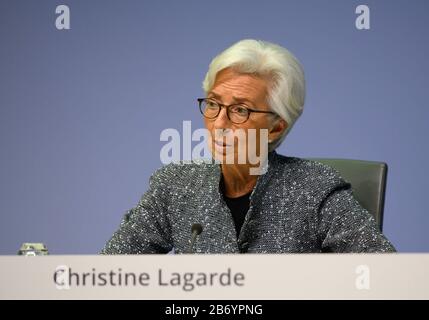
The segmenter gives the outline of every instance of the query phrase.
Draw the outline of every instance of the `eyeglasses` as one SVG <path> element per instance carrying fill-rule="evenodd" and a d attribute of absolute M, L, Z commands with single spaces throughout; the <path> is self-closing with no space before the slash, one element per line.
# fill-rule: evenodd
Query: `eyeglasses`
<path fill-rule="evenodd" d="M 245 122 L 249 119 L 251 113 L 265 113 L 269 114 L 278 115 L 276 113 L 269 111 L 254 110 L 248 107 L 244 104 L 240 104 L 224 105 L 219 103 L 212 99 L 208 98 L 198 98 L 199 107 L 200 111 L 203 116 L 209 119 L 213 119 L 217 118 L 220 113 L 222 107 L 225 107 L 227 110 L 227 116 L 229 120 L 233 123 L 237 124 L 241 124 Z"/>

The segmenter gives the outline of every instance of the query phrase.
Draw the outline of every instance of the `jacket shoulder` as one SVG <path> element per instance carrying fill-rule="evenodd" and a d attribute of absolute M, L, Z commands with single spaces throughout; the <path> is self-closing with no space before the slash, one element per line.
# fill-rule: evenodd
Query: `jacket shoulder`
<path fill-rule="evenodd" d="M 159 168 L 151 175 L 150 182 L 158 184 L 159 183 L 166 182 L 170 185 L 174 185 L 176 184 L 180 185 L 187 181 L 191 181 L 200 180 L 200 179 L 214 170 L 216 165 L 212 161 L 204 159 L 200 159 L 196 160 L 190 161 L 181 160 L 183 161 L 172 162 L 163 166 Z"/>
<path fill-rule="evenodd" d="M 288 157 L 280 155 L 277 158 L 278 165 L 281 169 L 281 173 L 286 179 L 290 179 L 303 188 L 312 192 L 329 192 L 335 189 L 342 188 L 348 188 L 350 185 L 335 168 L 313 160 L 295 157 Z"/>

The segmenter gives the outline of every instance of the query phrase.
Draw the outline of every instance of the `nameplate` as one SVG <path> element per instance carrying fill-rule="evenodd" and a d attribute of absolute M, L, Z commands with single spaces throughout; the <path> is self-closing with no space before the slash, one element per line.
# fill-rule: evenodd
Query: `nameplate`
<path fill-rule="evenodd" d="M 36 256 L 0 256 L 0 299 L 121 299 L 204 300 L 208 299 L 225 300 L 343 299 L 429 299 L 429 254 L 394 254 L 295 254 L 273 255 L 250 254 L 234 255 L 155 255 L 101 256 L 81 255 L 71 256 L 64 255 Z"/>

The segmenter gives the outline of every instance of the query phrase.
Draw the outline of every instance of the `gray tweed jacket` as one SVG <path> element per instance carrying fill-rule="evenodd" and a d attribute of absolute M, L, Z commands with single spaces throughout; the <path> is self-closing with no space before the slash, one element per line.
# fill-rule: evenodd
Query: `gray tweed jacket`
<path fill-rule="evenodd" d="M 172 250 L 177 253 L 186 253 L 189 249 L 192 225 L 198 223 L 202 225 L 203 231 L 195 240 L 194 253 L 305 253 L 328 252 L 395 252 L 394 247 L 379 230 L 373 217 L 354 199 L 350 185 L 332 168 L 317 162 L 297 158 L 281 156 L 274 151 L 269 154 L 268 171 L 259 177 L 256 185 L 250 197 L 250 207 L 237 240 L 233 218 L 220 192 L 219 186 L 221 175 L 219 164 L 205 162 L 172 164 L 167 165 L 156 171 L 151 177 L 149 189 L 142 197 L 138 205 L 126 213 L 118 229 L 102 250 L 100 254 L 125 254 L 166 253 Z"/>

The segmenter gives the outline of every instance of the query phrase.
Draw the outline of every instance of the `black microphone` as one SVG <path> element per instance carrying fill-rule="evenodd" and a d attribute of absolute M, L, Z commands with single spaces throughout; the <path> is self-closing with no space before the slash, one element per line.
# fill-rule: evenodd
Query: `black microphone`
<path fill-rule="evenodd" d="M 202 233 L 203 228 L 201 224 L 196 223 L 192 225 L 191 230 L 192 234 L 190 246 L 189 251 L 189 253 L 193 253 L 193 247 L 195 242 L 198 235 Z"/>

